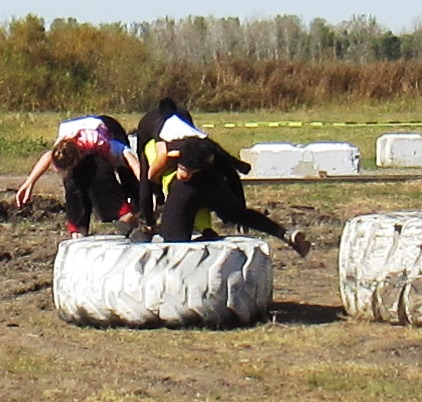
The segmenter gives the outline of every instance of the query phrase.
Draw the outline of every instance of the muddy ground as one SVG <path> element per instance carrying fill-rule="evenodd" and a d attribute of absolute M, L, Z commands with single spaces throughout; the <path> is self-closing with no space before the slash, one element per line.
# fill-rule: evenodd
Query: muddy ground
<path fill-rule="evenodd" d="M 286 369 L 302 363 L 301 369 L 328 361 L 332 362 L 359 359 L 371 364 L 374 359 L 387 364 L 387 371 L 399 364 L 395 359 L 404 359 L 417 373 L 422 359 L 422 347 L 412 337 L 406 338 L 405 347 L 398 341 L 404 328 L 387 330 L 397 332 L 388 344 L 378 344 L 387 327 L 377 324 L 361 324 L 359 334 L 337 342 L 353 345 L 348 353 L 341 349 L 318 349 L 323 336 L 320 332 L 324 325 L 337 325 L 330 337 L 347 336 L 350 324 L 344 313 L 338 288 L 337 259 L 339 242 L 344 219 L 317 210 L 303 202 L 285 205 L 280 196 L 247 189 L 249 206 L 269 212 L 275 220 L 304 227 L 317 245 L 307 259 L 302 259 L 279 241 L 263 236 L 271 245 L 274 273 L 274 300 L 269 321 L 254 328 L 219 333 L 205 330 L 134 330 L 124 329 L 102 330 L 77 327 L 61 321 L 57 315 L 52 299 L 52 267 L 59 242 L 66 239 L 62 189 L 55 175 L 40 180 L 32 205 L 21 210 L 15 209 L 14 194 L 23 177 L 3 177 L 0 182 L 0 340 L 2 347 L 0 367 L 1 401 L 49 400 L 54 401 L 227 400 L 348 400 L 346 391 L 344 399 L 317 386 L 288 384 L 288 378 L 294 374 Z M 286 347 L 281 339 L 288 334 L 294 338 L 306 337 L 310 343 L 295 353 L 296 346 Z M 112 227 L 95 223 L 94 232 L 110 232 Z M 361 400 L 385 400 L 363 395 Z M 267 367 L 275 377 L 268 380 Z M 233 228 L 221 228 L 222 232 L 230 233 Z"/>

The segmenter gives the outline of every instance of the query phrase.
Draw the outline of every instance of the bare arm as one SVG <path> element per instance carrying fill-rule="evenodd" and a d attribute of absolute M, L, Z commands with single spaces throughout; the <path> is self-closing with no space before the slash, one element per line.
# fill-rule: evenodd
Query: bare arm
<path fill-rule="evenodd" d="M 25 181 L 18 190 L 16 197 L 16 201 L 18 208 L 25 204 L 30 200 L 32 193 L 33 188 L 38 179 L 42 176 L 49 167 L 51 163 L 52 159 L 52 149 L 43 154 L 34 166 L 32 170 Z"/>
<path fill-rule="evenodd" d="M 161 177 L 164 172 L 165 172 L 167 165 L 168 160 L 166 143 L 162 141 L 156 143 L 156 156 L 155 160 L 151 164 L 148 173 L 148 179 L 156 183 L 160 183 Z"/>

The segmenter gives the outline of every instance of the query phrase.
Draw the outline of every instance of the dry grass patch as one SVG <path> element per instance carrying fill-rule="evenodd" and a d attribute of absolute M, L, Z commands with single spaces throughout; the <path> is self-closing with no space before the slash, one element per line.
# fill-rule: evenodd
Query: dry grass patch
<path fill-rule="evenodd" d="M 248 205 L 265 213 L 288 226 L 297 224 L 306 230 L 314 244 L 313 252 L 305 259 L 300 259 L 283 243 L 260 233 L 250 233 L 269 241 L 274 275 L 273 302 L 268 320 L 250 328 L 216 331 L 199 328 L 142 330 L 122 328 L 104 330 L 76 327 L 59 320 L 53 304 L 51 283 L 53 261 L 58 243 L 66 238 L 64 212 L 60 207 L 63 193 L 54 175 L 39 183 L 32 213 L 18 214 L 14 206 L 14 192 L 3 187 L 1 196 L 3 219 L 0 223 L 0 338 L 0 386 L 4 401 L 195 401 L 418 401 L 422 392 L 420 378 L 422 360 L 421 329 L 362 321 L 345 317 L 339 292 L 337 256 L 340 238 L 344 222 L 357 214 L 419 208 L 421 181 L 373 183 L 325 183 L 246 186 Z M 94 221 L 94 232 L 103 233 L 111 228 Z M 233 228 L 221 225 L 221 233 L 233 233 Z M 241 138 L 241 137 L 230 137 L 233 143 Z"/>

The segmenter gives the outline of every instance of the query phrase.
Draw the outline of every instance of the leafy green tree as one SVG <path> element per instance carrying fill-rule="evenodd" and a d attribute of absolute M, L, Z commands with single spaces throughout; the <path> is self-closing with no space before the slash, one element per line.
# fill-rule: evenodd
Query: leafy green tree
<path fill-rule="evenodd" d="M 304 48 L 303 46 L 306 42 L 302 23 L 299 17 L 292 15 L 284 15 L 275 17 L 276 42 L 278 59 L 287 60 L 299 60 L 303 58 L 304 54 Z"/>
<path fill-rule="evenodd" d="M 43 20 L 30 14 L 23 20 L 12 20 L 8 29 L 8 33 L 3 31 L 2 52 L 2 69 L 4 74 L 2 85 L 2 101 L 9 109 L 16 110 L 24 109 L 31 110 L 45 109 L 48 104 L 47 100 L 50 88 L 49 71 L 50 73 L 49 56 L 47 51 L 48 43 Z"/>
<path fill-rule="evenodd" d="M 335 34 L 332 28 L 328 25 L 326 20 L 321 18 L 316 18 L 311 22 L 309 31 L 310 53 L 310 58 L 312 62 L 320 62 L 328 60 L 332 60 L 335 56 L 335 51 L 334 40 Z"/>
<path fill-rule="evenodd" d="M 341 30 L 348 40 L 348 47 L 345 54 L 345 58 L 356 63 L 361 64 L 372 62 L 376 60 L 375 52 L 373 46 L 373 41 L 383 32 L 375 17 L 366 15 L 354 15 L 351 20 L 343 22 L 341 26 Z"/>
<path fill-rule="evenodd" d="M 399 37 L 395 35 L 390 31 L 383 33 L 380 37 L 374 39 L 374 47 L 377 59 L 378 60 L 384 60 L 393 61 L 397 60 L 401 58 L 401 41 Z"/>

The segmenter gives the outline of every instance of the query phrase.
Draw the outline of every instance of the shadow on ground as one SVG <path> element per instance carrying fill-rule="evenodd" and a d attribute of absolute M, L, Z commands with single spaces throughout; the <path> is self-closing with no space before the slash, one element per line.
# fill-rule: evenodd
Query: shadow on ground
<path fill-rule="evenodd" d="M 304 325 L 331 323 L 342 320 L 342 318 L 346 316 L 346 312 L 342 306 L 330 306 L 306 304 L 290 302 L 273 302 L 270 307 L 270 316 L 273 322 L 282 323 L 287 324 L 285 323 L 306 324 Z"/>

